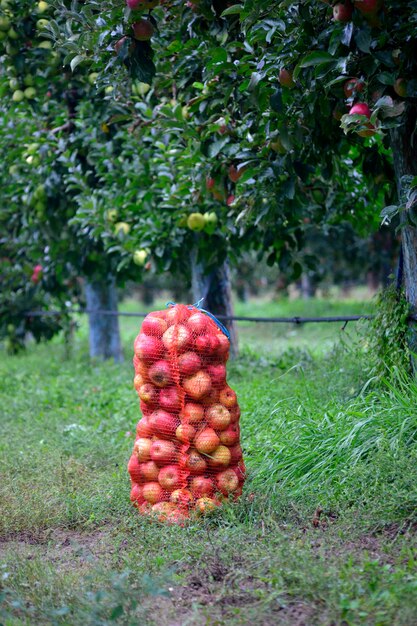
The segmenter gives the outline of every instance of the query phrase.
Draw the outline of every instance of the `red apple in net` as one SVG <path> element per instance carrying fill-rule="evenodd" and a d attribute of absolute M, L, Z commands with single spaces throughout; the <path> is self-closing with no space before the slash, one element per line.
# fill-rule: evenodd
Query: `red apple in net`
<path fill-rule="evenodd" d="M 208 334 L 197 336 L 195 340 L 195 344 L 197 351 L 205 355 L 216 353 L 219 347 L 219 340 L 217 335 L 211 333 Z"/>
<path fill-rule="evenodd" d="M 236 406 L 232 407 L 229 409 L 231 416 L 231 422 L 234 423 L 238 421 L 240 417 L 241 413 L 240 408 L 237 404 Z"/>
<path fill-rule="evenodd" d="M 242 450 L 240 444 L 236 444 L 235 446 L 230 447 L 231 459 L 231 463 L 234 464 L 239 462 L 242 458 Z"/>
<path fill-rule="evenodd" d="M 186 307 L 187 306 L 181 305 L 174 305 L 176 306 L 169 307 L 165 314 L 165 318 L 169 326 L 173 324 L 183 324 L 187 321 L 191 314 L 191 310 Z"/>
<path fill-rule="evenodd" d="M 180 424 L 176 430 L 175 434 L 177 439 L 183 443 L 188 444 L 192 442 L 196 433 L 196 429 L 190 424 Z"/>
<path fill-rule="evenodd" d="M 202 365 L 201 358 L 197 353 L 188 351 L 184 353 L 179 356 L 178 361 L 178 367 L 180 374 L 190 376 L 194 374 L 200 370 Z"/>
<path fill-rule="evenodd" d="M 148 482 L 157 481 L 160 469 L 154 461 L 148 461 L 141 463 L 140 462 L 139 471 L 141 478 L 141 482 Z"/>
<path fill-rule="evenodd" d="M 196 512 L 201 515 L 204 515 L 214 511 L 218 504 L 214 499 L 205 496 L 205 497 L 200 498 L 196 501 L 195 508 Z"/>
<path fill-rule="evenodd" d="M 205 472 L 207 468 L 207 464 L 204 458 L 195 450 L 191 450 L 187 453 L 188 457 L 185 466 L 192 475 L 199 475 Z"/>
<path fill-rule="evenodd" d="M 206 409 L 205 416 L 208 425 L 217 431 L 223 431 L 229 426 L 231 419 L 230 412 L 221 404 L 215 404 L 210 407 Z"/>
<path fill-rule="evenodd" d="M 144 379 L 142 375 L 140 374 L 136 374 L 136 375 L 134 378 L 133 384 L 136 391 L 139 392 L 140 387 L 144 384 Z"/>
<path fill-rule="evenodd" d="M 135 355 L 140 359 L 148 363 L 150 363 L 162 357 L 165 351 L 164 345 L 161 340 L 156 337 L 150 336 L 140 332 L 134 343 L 134 347 Z"/>
<path fill-rule="evenodd" d="M 224 468 L 228 467 L 231 461 L 231 452 L 228 447 L 220 444 L 217 448 L 208 455 L 208 463 L 210 467 L 217 468 Z"/>
<path fill-rule="evenodd" d="M 160 470 L 158 477 L 158 481 L 162 488 L 166 490 L 171 492 L 181 487 L 182 480 L 181 471 L 177 465 L 167 465 Z"/>
<path fill-rule="evenodd" d="M 133 482 L 139 483 L 141 480 L 140 464 L 135 454 L 132 454 L 129 461 L 128 466 L 128 471 L 131 478 Z"/>
<path fill-rule="evenodd" d="M 148 375 L 152 383 L 161 388 L 167 387 L 172 381 L 172 374 L 170 365 L 168 361 L 162 360 L 157 361 L 149 368 Z"/>
<path fill-rule="evenodd" d="M 181 400 L 180 396 L 176 387 L 171 386 L 160 390 L 159 396 L 159 406 L 163 409 L 165 409 L 169 411 L 176 412 L 181 408 Z"/>
<path fill-rule="evenodd" d="M 149 437 L 153 434 L 147 417 L 143 417 L 138 423 L 136 429 L 136 435 L 139 437 L 145 437 L 145 438 Z"/>
<path fill-rule="evenodd" d="M 177 456 L 177 451 L 175 446 L 173 442 L 161 439 L 157 439 L 152 442 L 150 450 L 150 457 L 156 464 L 161 465 L 172 463 L 176 462 Z"/>
<path fill-rule="evenodd" d="M 149 417 L 149 424 L 152 429 L 156 434 L 165 439 L 172 439 L 174 436 L 179 423 L 178 418 L 164 410 L 160 409 L 161 410 L 154 411 Z"/>
<path fill-rule="evenodd" d="M 140 388 L 138 392 L 139 398 L 144 402 L 149 405 L 154 405 L 158 400 L 158 391 L 155 386 L 150 383 L 144 383 Z"/>
<path fill-rule="evenodd" d="M 170 520 L 171 516 L 175 513 L 176 507 L 175 503 L 167 502 L 158 502 L 152 506 L 151 516 L 156 518 L 160 522 L 165 522 Z"/>
<path fill-rule="evenodd" d="M 203 421 L 204 415 L 204 409 L 202 405 L 195 403 L 189 402 L 185 404 L 185 405 L 183 410 L 181 414 L 181 419 L 186 423 L 193 424 L 197 424 Z"/>
<path fill-rule="evenodd" d="M 212 387 L 211 391 L 203 398 L 202 398 L 201 402 L 204 407 L 209 407 L 215 404 L 219 403 L 219 391 L 216 387 Z"/>
<path fill-rule="evenodd" d="M 135 371 L 136 375 L 138 375 L 142 376 L 143 380 L 143 382 L 147 382 L 149 381 L 148 374 L 149 364 L 148 364 L 141 360 L 137 359 L 137 363 L 135 367 Z"/>
<path fill-rule="evenodd" d="M 190 490 L 184 488 L 180 488 L 173 491 L 170 497 L 170 501 L 180 506 L 187 507 L 193 502 L 193 496 Z"/>
<path fill-rule="evenodd" d="M 149 314 L 144 320 L 142 324 L 141 331 L 145 333 L 150 336 L 153 336 L 161 338 L 163 334 L 164 334 L 168 327 L 167 322 L 163 319 L 152 314 Z"/>
<path fill-rule="evenodd" d="M 198 312 L 194 312 L 188 319 L 187 323 L 189 328 L 194 335 L 200 335 L 206 332 L 207 330 L 209 317 L 202 313 Z"/>
<path fill-rule="evenodd" d="M 205 454 L 210 454 L 219 446 L 220 440 L 214 429 L 207 427 L 200 431 L 195 438 L 194 444 L 198 452 Z"/>
<path fill-rule="evenodd" d="M 219 433 L 220 442 L 224 445 L 230 446 L 234 446 L 235 444 L 239 442 L 240 430 L 238 424 L 232 423 L 224 430 Z"/>
<path fill-rule="evenodd" d="M 164 345 L 166 349 L 170 351 L 181 352 L 185 351 L 189 344 L 191 340 L 191 336 L 189 331 L 185 325 L 177 324 L 171 326 L 167 329 L 163 335 L 162 340 Z"/>
<path fill-rule="evenodd" d="M 214 485 L 213 481 L 209 478 L 202 476 L 196 476 L 191 479 L 190 486 L 190 490 L 194 498 L 198 499 L 203 496 L 209 496 L 213 495 L 214 491 Z"/>
<path fill-rule="evenodd" d="M 226 386 L 220 391 L 219 396 L 219 400 L 221 404 L 227 408 L 231 408 L 235 406 L 237 404 L 237 400 L 236 393 L 230 387 Z"/>
<path fill-rule="evenodd" d="M 216 485 L 223 495 L 228 495 L 233 492 L 237 489 L 239 485 L 239 481 L 237 475 L 233 469 L 228 469 L 219 473 L 216 478 Z"/>
<path fill-rule="evenodd" d="M 207 371 L 213 383 L 211 384 L 224 387 L 226 380 L 226 369 L 225 365 L 221 364 L 211 365 L 207 367 Z"/>
<path fill-rule="evenodd" d="M 222 331 L 219 331 L 216 336 L 217 341 L 218 345 L 216 349 L 216 353 L 220 356 L 226 361 L 227 361 L 229 357 L 230 343 L 229 339 L 226 336 Z"/>
<path fill-rule="evenodd" d="M 154 504 L 163 500 L 165 495 L 164 491 L 158 482 L 150 482 L 143 485 L 143 496 L 146 501 L 152 504 Z"/>
<path fill-rule="evenodd" d="M 246 475 L 246 468 L 243 459 L 241 459 L 238 463 L 236 467 L 234 468 L 240 483 L 243 483 L 245 479 Z"/>
<path fill-rule="evenodd" d="M 147 438 L 140 438 L 136 440 L 133 448 L 133 452 L 136 456 L 139 462 L 141 462 L 150 460 L 150 451 L 152 443 L 152 440 Z"/>
<path fill-rule="evenodd" d="M 201 370 L 192 376 L 184 379 L 183 383 L 183 387 L 186 392 L 192 399 L 199 400 L 205 396 L 210 392 L 212 386 L 210 377 L 207 372 Z"/>
<path fill-rule="evenodd" d="M 138 484 L 137 483 L 133 483 L 131 490 L 130 497 L 131 502 L 138 504 L 142 504 L 144 502 L 143 491 L 142 487 Z"/>

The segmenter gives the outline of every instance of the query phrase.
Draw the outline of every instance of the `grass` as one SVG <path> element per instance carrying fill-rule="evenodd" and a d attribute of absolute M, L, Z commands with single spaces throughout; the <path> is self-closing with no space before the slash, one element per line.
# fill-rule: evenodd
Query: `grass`
<path fill-rule="evenodd" d="M 271 327 L 269 337 L 261 325 L 243 327 L 241 357 L 229 367 L 229 382 L 237 391 L 242 410 L 243 447 L 249 475 L 244 495 L 238 503 L 227 505 L 210 517 L 182 528 L 152 523 L 140 518 L 130 505 L 126 465 L 133 443 L 132 433 L 139 414 L 135 392 L 131 389 L 132 364 L 93 363 L 88 360 L 85 325 L 79 327 L 71 360 L 64 360 L 65 350 L 58 339 L 49 345 L 31 346 L 26 354 L 14 357 L 1 356 L 0 373 L 1 438 L 0 445 L 0 624 L 7 626 L 46 625 L 224 625 L 408 625 L 416 624 L 417 584 L 417 487 L 417 385 L 405 379 L 377 387 L 367 384 L 363 354 L 356 348 L 339 347 L 340 327 L 318 326 L 315 346 L 305 339 L 313 330 L 296 328 L 295 343 L 291 328 Z M 249 305 L 238 311 L 247 314 L 283 315 L 303 312 L 304 302 Z M 121 322 L 125 353 L 129 354 L 139 321 L 128 317 Z M 323 301 L 309 305 L 309 315 L 325 310 Z M 348 312 L 361 311 L 365 303 L 352 303 Z M 336 315 L 347 306 L 334 305 Z M 143 308 L 129 301 L 125 308 Z"/>

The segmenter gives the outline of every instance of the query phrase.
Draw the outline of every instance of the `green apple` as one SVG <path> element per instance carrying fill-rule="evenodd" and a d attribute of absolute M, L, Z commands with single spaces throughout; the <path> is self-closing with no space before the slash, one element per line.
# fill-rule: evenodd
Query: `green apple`
<path fill-rule="evenodd" d="M 42 0 L 38 3 L 37 9 L 38 13 L 44 14 L 49 8 L 49 4 L 46 2 Z"/>
<path fill-rule="evenodd" d="M 12 96 L 12 100 L 17 103 L 21 102 L 24 100 L 25 96 L 23 91 L 19 89 L 15 91 L 14 92 Z"/>
<path fill-rule="evenodd" d="M 91 85 L 95 85 L 96 82 L 99 75 L 98 72 L 93 72 L 88 75 L 88 81 L 90 84 Z"/>
<path fill-rule="evenodd" d="M 139 266 L 143 266 L 145 264 L 148 254 L 146 250 L 142 249 L 139 249 L 134 251 L 133 256 L 133 260 L 135 264 Z"/>
<path fill-rule="evenodd" d="M 12 27 L 8 30 L 7 34 L 9 39 L 16 40 L 20 37 L 19 36 L 17 32 L 15 31 L 13 27 Z"/>
<path fill-rule="evenodd" d="M 213 210 L 212 212 L 208 212 L 204 213 L 204 215 L 205 223 L 208 225 L 215 226 L 217 223 L 218 219 L 216 214 Z"/>
<path fill-rule="evenodd" d="M 9 174 L 12 176 L 18 174 L 19 170 L 19 169 L 18 165 L 14 164 L 9 167 Z"/>
<path fill-rule="evenodd" d="M 10 89 L 14 90 L 18 89 L 19 85 L 19 82 L 17 78 L 11 78 L 9 81 L 9 85 Z"/>
<path fill-rule="evenodd" d="M 198 212 L 194 213 L 191 213 L 188 217 L 187 221 L 187 225 L 190 230 L 197 231 L 201 231 L 204 227 L 206 223 L 205 219 L 202 213 Z"/>
<path fill-rule="evenodd" d="M 6 40 L 7 38 L 7 33 L 5 31 L 1 31 L 0 29 L 0 42 L 2 42 Z"/>
<path fill-rule="evenodd" d="M 33 87 L 28 87 L 24 90 L 24 94 L 25 98 L 29 99 L 33 99 L 36 95 L 36 89 Z"/>
<path fill-rule="evenodd" d="M 34 155 L 30 155 L 25 159 L 29 165 L 38 166 L 40 163 L 40 158 Z"/>
<path fill-rule="evenodd" d="M 8 17 L 4 16 L 0 16 L 0 30 L 3 31 L 7 31 L 10 29 L 11 25 L 11 23 Z"/>
<path fill-rule="evenodd" d="M 52 42 L 48 40 L 42 40 L 37 46 L 38 49 L 44 49 L 48 50 L 52 49 Z"/>
<path fill-rule="evenodd" d="M 139 82 L 132 83 L 132 92 L 133 94 L 139 96 L 143 96 L 147 94 L 145 93 L 148 93 L 151 88 L 152 87 L 148 84 L 143 82 L 137 81 Z"/>
<path fill-rule="evenodd" d="M 44 18 L 42 18 L 38 20 L 37 19 L 36 26 L 38 30 L 42 30 L 46 28 L 49 25 L 50 21 Z"/>
<path fill-rule="evenodd" d="M 34 77 L 30 74 L 26 74 L 24 77 L 23 81 L 25 86 L 27 87 L 31 87 L 34 86 Z"/>
<path fill-rule="evenodd" d="M 120 234 L 118 233 L 123 233 L 124 236 L 128 235 L 130 231 L 130 225 L 125 222 L 117 222 L 114 226 L 114 230 L 116 235 Z"/>
<path fill-rule="evenodd" d="M 38 185 L 35 190 L 33 194 L 34 199 L 38 201 L 41 201 L 45 199 L 46 197 L 46 193 L 45 186 L 43 185 Z"/>
<path fill-rule="evenodd" d="M 116 220 L 118 216 L 118 212 L 117 209 L 108 209 L 106 213 L 106 218 L 109 222 L 114 223 Z"/>
<path fill-rule="evenodd" d="M 107 94 L 111 94 L 114 90 L 114 87 L 112 85 L 108 85 L 105 89 L 105 93 Z"/>

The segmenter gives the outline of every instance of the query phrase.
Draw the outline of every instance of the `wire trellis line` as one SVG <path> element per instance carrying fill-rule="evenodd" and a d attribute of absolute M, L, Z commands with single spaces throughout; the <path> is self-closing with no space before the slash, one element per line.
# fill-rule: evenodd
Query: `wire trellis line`
<path fill-rule="evenodd" d="M 372 320 L 376 316 L 368 314 L 358 314 L 360 315 L 338 316 L 304 317 L 300 316 L 282 317 L 261 317 L 233 316 L 217 315 L 218 319 L 225 321 L 238 321 L 260 323 L 290 323 L 294 324 L 315 323 L 332 323 L 343 322 L 347 323 L 352 321 L 367 320 Z M 106 310 L 72 309 L 68 309 L 64 311 L 32 311 L 24 313 L 28 317 L 55 316 L 59 316 L 67 313 L 72 314 L 80 314 L 110 316 L 127 317 L 137 317 L 144 318 L 149 313 L 139 312 L 130 312 Z M 410 315 L 408 321 L 417 321 L 417 315 Z"/>

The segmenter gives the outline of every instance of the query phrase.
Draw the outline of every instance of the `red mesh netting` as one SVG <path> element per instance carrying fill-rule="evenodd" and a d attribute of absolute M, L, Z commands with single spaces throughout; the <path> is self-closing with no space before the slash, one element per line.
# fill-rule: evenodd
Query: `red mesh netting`
<path fill-rule="evenodd" d="M 138 393 L 143 416 L 137 424 L 135 445 L 128 466 L 132 483 L 131 498 L 140 513 L 153 516 L 160 520 L 180 522 L 192 515 L 200 515 L 212 510 L 226 497 L 236 498 L 241 494 L 245 475 L 245 470 L 240 443 L 239 419 L 240 411 L 235 393 L 228 385 L 226 379 L 226 365 L 229 355 L 229 340 L 212 319 L 195 307 L 176 304 L 163 311 L 152 312 L 144 320 L 141 330 L 134 343 L 135 388 Z"/>

